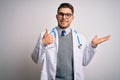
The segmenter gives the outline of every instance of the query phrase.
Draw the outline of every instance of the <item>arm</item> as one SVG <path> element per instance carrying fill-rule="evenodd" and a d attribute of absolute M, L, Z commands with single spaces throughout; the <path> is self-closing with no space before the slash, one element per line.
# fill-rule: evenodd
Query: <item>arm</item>
<path fill-rule="evenodd" d="M 40 43 L 38 40 L 37 43 L 31 55 L 32 60 L 36 63 L 38 62 L 39 51 L 39 47 Z"/>
<path fill-rule="evenodd" d="M 46 32 L 44 34 L 40 34 L 40 35 L 38 39 L 37 43 L 34 49 L 32 54 L 31 55 L 32 58 L 35 63 L 39 63 L 38 62 L 40 63 L 44 60 L 46 51 L 46 49 L 45 49 L 47 45 L 51 44 L 52 42 L 53 44 L 53 38 L 54 40 L 53 35 L 49 34 L 48 35 L 48 31 L 46 28 Z"/>
<path fill-rule="evenodd" d="M 91 45 L 86 46 L 83 54 L 83 66 L 84 66 L 88 65 L 91 60 L 93 57 L 95 53 L 95 49 L 98 45 L 99 44 L 108 40 L 109 40 L 110 36 L 110 35 L 100 38 L 97 37 L 97 34 L 92 40 L 90 44 Z"/>
<path fill-rule="evenodd" d="M 45 48 L 43 44 L 42 45 L 41 37 L 41 33 L 38 39 L 35 47 L 31 55 L 32 59 L 36 64 L 37 62 L 38 64 L 38 60 L 41 60 L 39 62 L 42 62 L 43 58 L 44 58 Z"/>
<path fill-rule="evenodd" d="M 97 48 L 93 48 L 89 43 L 89 45 L 85 45 L 85 48 L 83 54 L 83 66 L 85 66 L 89 64 L 93 57 L 95 53 L 96 49 Z"/>

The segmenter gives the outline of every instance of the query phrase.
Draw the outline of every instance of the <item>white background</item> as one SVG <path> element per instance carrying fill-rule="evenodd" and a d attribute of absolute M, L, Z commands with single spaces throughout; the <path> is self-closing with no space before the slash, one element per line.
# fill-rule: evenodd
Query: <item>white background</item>
<path fill-rule="evenodd" d="M 74 6 L 75 10 L 75 15 L 74 13 L 75 18 L 73 22 L 72 23 L 72 27 L 76 28 L 79 32 L 85 35 L 87 40 L 90 41 L 94 36 L 96 34 L 100 37 L 110 34 L 112 38 L 108 41 L 101 44 L 97 47 L 97 51 L 96 54 L 90 64 L 84 68 L 85 76 L 85 80 L 120 80 L 120 41 L 120 35 L 119 37 L 120 31 L 119 32 L 120 22 L 120 0 L 0 0 L 0 80 L 39 80 L 40 70 L 40 65 L 34 63 L 31 58 L 31 54 L 33 50 L 40 32 L 45 30 L 47 28 L 49 29 L 53 27 L 57 26 L 56 16 L 56 12 L 58 7 L 60 3 L 65 2 L 69 2 Z"/>

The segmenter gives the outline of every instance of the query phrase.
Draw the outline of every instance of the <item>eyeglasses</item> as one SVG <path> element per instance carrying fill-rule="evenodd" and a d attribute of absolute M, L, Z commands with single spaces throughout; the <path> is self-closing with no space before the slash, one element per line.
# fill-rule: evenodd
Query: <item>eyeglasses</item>
<path fill-rule="evenodd" d="M 58 12 L 58 16 L 60 17 L 64 17 L 64 15 L 67 19 L 71 17 L 73 14 L 69 13 L 66 13 Z"/>

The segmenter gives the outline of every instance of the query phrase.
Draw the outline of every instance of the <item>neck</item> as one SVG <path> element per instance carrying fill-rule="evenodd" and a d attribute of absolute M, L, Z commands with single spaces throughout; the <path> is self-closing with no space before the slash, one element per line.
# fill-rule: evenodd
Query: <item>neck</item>
<path fill-rule="evenodd" d="M 61 29 L 65 29 L 69 28 L 69 26 L 67 27 L 62 27 L 58 25 L 59 28 Z"/>

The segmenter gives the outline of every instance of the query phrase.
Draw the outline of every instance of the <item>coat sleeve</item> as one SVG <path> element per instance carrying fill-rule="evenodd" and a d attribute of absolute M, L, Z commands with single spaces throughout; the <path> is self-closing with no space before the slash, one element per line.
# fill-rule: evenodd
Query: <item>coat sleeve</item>
<path fill-rule="evenodd" d="M 83 66 L 87 66 L 89 64 L 93 57 L 96 51 L 96 48 L 93 48 L 90 43 L 88 44 L 85 39 L 86 38 L 83 38 L 84 46 L 85 46 L 83 52 L 83 58 L 82 62 Z"/>
<path fill-rule="evenodd" d="M 86 46 L 83 54 L 83 66 L 85 66 L 89 64 L 93 57 L 95 53 L 95 48 L 91 47 L 91 45 L 87 45 L 89 46 Z"/>
<path fill-rule="evenodd" d="M 34 49 L 31 55 L 32 60 L 37 64 L 37 63 L 41 63 L 44 59 L 45 55 L 45 47 L 42 43 L 41 38 L 42 40 L 41 33 L 38 39 Z"/>

